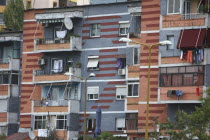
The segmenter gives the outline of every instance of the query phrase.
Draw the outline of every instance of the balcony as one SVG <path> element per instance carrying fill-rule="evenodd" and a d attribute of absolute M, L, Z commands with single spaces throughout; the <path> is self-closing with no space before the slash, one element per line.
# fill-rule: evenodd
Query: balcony
<path fill-rule="evenodd" d="M 35 46 L 34 51 L 37 52 L 47 52 L 64 51 L 78 51 L 82 50 L 82 39 L 81 37 L 77 37 L 71 36 L 70 39 L 65 39 L 67 38 L 62 39 L 58 38 L 50 39 L 45 38 L 43 39 L 35 39 L 35 43 L 34 41 Z"/>
<path fill-rule="evenodd" d="M 0 99 L 7 98 L 11 96 L 14 97 L 18 97 L 19 95 L 19 87 L 20 86 L 16 85 L 2 84 L 4 85 L 0 85 Z"/>
<path fill-rule="evenodd" d="M 8 97 L 10 92 L 9 93 L 10 89 L 9 85 L 0 85 L 0 98 L 7 97 Z"/>
<path fill-rule="evenodd" d="M 14 70 L 19 71 L 20 67 L 20 59 L 0 59 L 0 71 L 5 71 Z"/>
<path fill-rule="evenodd" d="M 33 82 L 36 83 L 51 83 L 64 82 L 79 81 L 81 80 L 73 76 L 68 76 L 63 74 L 65 73 L 53 74 L 45 74 L 44 70 L 34 70 Z M 79 68 L 69 68 L 69 72 L 76 76 L 81 76 L 81 69 Z"/>
<path fill-rule="evenodd" d="M 78 113 L 79 111 L 79 100 L 36 100 L 34 101 L 33 102 L 34 112 L 60 112 L 62 109 L 62 113 L 63 112 Z"/>
<path fill-rule="evenodd" d="M 177 14 L 162 16 L 162 26 L 163 28 L 180 27 L 202 26 L 207 26 L 206 24 L 206 20 L 208 20 L 208 16 L 207 14 L 199 13 L 192 13 L 188 14 Z"/>

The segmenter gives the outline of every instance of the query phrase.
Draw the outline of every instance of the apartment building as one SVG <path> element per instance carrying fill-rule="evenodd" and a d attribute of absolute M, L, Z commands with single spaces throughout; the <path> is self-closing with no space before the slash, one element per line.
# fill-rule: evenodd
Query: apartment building
<path fill-rule="evenodd" d="M 138 37 L 140 29 L 140 11 L 141 13 L 140 1 L 125 1 L 109 4 L 109 3 L 70 7 L 69 8 L 31 9 L 25 11 L 24 21 L 22 67 L 21 99 L 20 116 L 20 132 L 32 131 L 36 137 L 46 137 L 48 132 L 52 132 L 58 139 L 74 139 L 83 134 L 84 112 L 84 104 L 85 82 L 77 77 L 87 78 L 91 73 L 95 73 L 95 77 L 90 77 L 87 81 L 87 134 L 92 136 L 95 128 L 96 116 L 96 110 L 99 105 L 102 110 L 102 131 L 107 131 L 119 136 L 127 137 L 126 131 L 137 127 L 137 121 L 133 121 L 132 117 L 137 117 L 138 109 L 132 106 L 128 108 L 127 104 L 138 105 L 139 90 L 139 45 L 128 45 L 119 41 L 120 38 L 129 36 L 134 38 Z M 72 75 L 63 75 L 67 72 L 74 74 Z M 125 121 L 129 124 L 127 127 Z"/>
<path fill-rule="evenodd" d="M 208 10 L 209 1 L 205 0 L 150 0 L 152 1 L 142 0 L 141 27 L 141 38 L 136 40 L 139 42 L 149 44 L 154 44 L 164 40 L 170 40 L 173 45 L 161 46 L 155 46 L 152 48 L 150 89 L 149 116 L 149 134 L 158 128 L 153 127 L 154 122 L 153 121 L 154 117 L 157 117 L 159 122 L 165 122 L 167 117 L 168 118 L 173 121 L 178 108 L 189 113 L 193 111 L 200 103 L 198 99 L 205 96 L 205 90 L 207 86 L 209 86 L 209 42 L 209 17 Z M 135 130 L 128 132 L 128 137 L 132 140 L 138 139 L 145 136 L 146 119 L 147 86 L 148 70 L 148 60 L 149 52 L 147 46 L 140 45 L 140 71 L 139 75 L 140 79 L 139 83 L 140 87 L 139 93 L 138 104 L 127 104 L 128 109 L 132 107 L 136 110 L 138 110 L 138 118 L 136 115 L 136 120 L 138 119 L 138 125 Z"/>
<path fill-rule="evenodd" d="M 1 32 L 0 35 L 0 134 L 11 135 L 9 134 L 17 133 L 19 128 L 19 110 L 20 100 L 19 95 L 20 97 L 20 77 L 21 73 L 20 68 L 20 59 L 22 42 L 22 32 Z"/>

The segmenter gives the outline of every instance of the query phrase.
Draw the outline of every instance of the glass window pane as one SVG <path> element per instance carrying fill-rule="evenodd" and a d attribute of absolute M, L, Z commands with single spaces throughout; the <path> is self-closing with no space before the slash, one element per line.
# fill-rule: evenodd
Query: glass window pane
<path fill-rule="evenodd" d="M 139 64 L 140 62 L 140 56 L 139 58 L 140 53 L 140 49 L 138 48 L 134 48 L 134 64 Z"/>
<path fill-rule="evenodd" d="M 171 45 L 167 45 L 167 49 L 169 50 L 174 49 L 174 36 L 167 36 L 167 40 L 171 41 L 172 44 Z"/>
<path fill-rule="evenodd" d="M 183 85 L 186 86 L 193 85 L 193 74 L 184 74 L 183 77 Z"/>
<path fill-rule="evenodd" d="M 129 84 L 131 85 L 128 85 L 128 96 L 132 96 L 132 89 L 133 85 Z"/>
<path fill-rule="evenodd" d="M 173 13 L 174 1 L 175 0 L 168 0 L 168 13 Z"/>
<path fill-rule="evenodd" d="M 180 11 L 180 0 L 174 0 L 175 5 L 174 6 L 174 13 L 179 13 Z"/>
<path fill-rule="evenodd" d="M 134 84 L 133 92 L 133 96 L 138 96 L 138 84 Z"/>
<path fill-rule="evenodd" d="M 199 86 L 204 85 L 204 74 L 195 74 L 194 77 L 194 85 Z"/>
<path fill-rule="evenodd" d="M 179 67 L 170 67 L 172 68 L 167 68 L 167 73 L 178 73 L 179 71 Z"/>
<path fill-rule="evenodd" d="M 172 86 L 182 86 L 182 75 L 180 74 L 176 74 L 172 75 Z"/>
<path fill-rule="evenodd" d="M 188 66 L 190 67 L 186 67 L 186 72 L 198 72 L 198 66 Z"/>
<path fill-rule="evenodd" d="M 160 71 L 162 73 L 166 73 L 166 68 L 161 68 Z"/>
<path fill-rule="evenodd" d="M 179 67 L 179 73 L 185 73 L 185 67 Z"/>

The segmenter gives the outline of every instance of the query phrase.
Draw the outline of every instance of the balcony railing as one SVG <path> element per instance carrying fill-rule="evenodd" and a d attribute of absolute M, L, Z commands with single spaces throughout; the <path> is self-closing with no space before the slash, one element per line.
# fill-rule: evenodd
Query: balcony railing
<path fill-rule="evenodd" d="M 68 43 L 70 42 L 70 40 L 65 38 L 61 39 L 61 38 L 50 39 L 46 38 L 44 39 L 36 39 L 36 45 L 52 44 Z"/>
<path fill-rule="evenodd" d="M 0 64 L 9 64 L 10 60 L 9 58 L 4 58 L 6 59 L 0 59 Z"/>
<path fill-rule="evenodd" d="M 196 19 L 208 17 L 204 14 L 202 13 L 191 13 L 189 14 L 182 14 L 181 19 Z"/>
<path fill-rule="evenodd" d="M 68 101 L 66 100 L 35 100 L 34 103 L 35 108 L 36 107 L 47 106 L 68 106 Z"/>
<path fill-rule="evenodd" d="M 65 50 L 65 51 L 67 50 L 71 51 L 72 50 L 81 50 L 82 48 L 82 38 L 80 37 L 76 37 L 72 36 L 69 38 L 62 38 L 64 39 L 58 38 L 52 38 L 48 39 L 50 38 L 39 39 L 35 39 L 35 46 L 34 51 L 42 51 L 40 52 L 50 51 Z"/>
<path fill-rule="evenodd" d="M 19 70 L 20 68 L 20 59 L 14 59 L 6 58 L 4 59 L 0 59 L 0 71 L 2 69 L 6 70 L 4 69 L 9 70 Z"/>

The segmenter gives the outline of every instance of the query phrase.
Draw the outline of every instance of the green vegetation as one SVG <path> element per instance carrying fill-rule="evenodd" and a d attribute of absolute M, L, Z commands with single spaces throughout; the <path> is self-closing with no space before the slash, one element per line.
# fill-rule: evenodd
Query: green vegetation
<path fill-rule="evenodd" d="M 5 9 L 4 14 L 4 19 L 3 17 L 6 27 L 12 30 L 13 31 L 21 31 L 23 27 L 24 11 L 24 5 L 22 0 L 10 0 Z"/>

